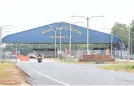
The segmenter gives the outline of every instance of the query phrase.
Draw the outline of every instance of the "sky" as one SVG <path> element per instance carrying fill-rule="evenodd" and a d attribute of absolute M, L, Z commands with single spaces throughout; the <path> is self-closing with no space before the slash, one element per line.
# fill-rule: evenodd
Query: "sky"
<path fill-rule="evenodd" d="M 134 9 L 133 0 L 0 0 L 0 26 L 5 25 L 14 25 L 5 27 L 4 28 L 2 32 L 2 36 L 6 36 L 6 35 L 22 31 L 45 25 L 57 22 L 71 22 L 71 23 L 85 27 L 86 27 L 86 19 L 82 18 L 71 18 L 71 16 L 83 16 L 87 17 L 96 16 L 105 16 L 103 17 L 91 18 L 89 21 L 89 27 L 92 29 L 100 31 L 107 33 L 110 33 L 110 30 L 116 21 L 117 22 L 124 23 L 128 25 L 134 18 Z M 77 23 L 79 22 L 84 22 L 82 23 Z M 10 28 L 11 29 L 6 29 L 6 28 Z"/>

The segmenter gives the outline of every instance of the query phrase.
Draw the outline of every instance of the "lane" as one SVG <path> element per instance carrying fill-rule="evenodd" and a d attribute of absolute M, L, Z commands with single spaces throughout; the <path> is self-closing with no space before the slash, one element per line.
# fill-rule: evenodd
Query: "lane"
<path fill-rule="evenodd" d="M 36 68 L 36 67 L 39 67 L 37 66 L 38 65 L 38 63 L 27 63 L 27 62 L 24 62 L 24 63 L 21 62 L 21 63 L 18 63 L 16 65 L 21 68 L 24 72 L 27 73 L 29 80 L 32 81 L 35 85 L 63 85 L 64 84 L 58 83 L 59 82 L 53 81 L 49 79 L 47 77 L 45 77 L 40 74 L 39 74 L 33 71 L 32 68 Z M 31 65 L 35 65 L 35 66 L 31 66 Z M 35 64 L 36 64 L 36 65 Z"/>
<path fill-rule="evenodd" d="M 89 67 L 90 67 L 91 70 L 89 71 L 96 74 L 96 75 L 100 75 L 100 74 L 104 76 L 112 77 L 113 78 L 122 80 L 132 82 L 134 82 L 134 78 L 132 77 L 134 77 L 134 73 L 124 72 L 119 71 L 107 70 L 101 69 L 96 66 L 102 66 L 100 65 L 94 65 L 94 68 L 92 64 L 92 66 L 90 66 L 86 64 L 82 64 L 84 65 L 80 65 L 86 68 Z M 103 63 L 103 65 L 104 65 L 104 64 Z"/>
<path fill-rule="evenodd" d="M 33 71 L 49 79 L 56 82 L 60 83 L 64 85 L 69 86 L 69 84 L 67 84 L 61 81 L 55 79 L 51 77 L 40 72 L 36 70 L 32 69 Z"/>
<path fill-rule="evenodd" d="M 106 82 L 109 82 L 108 79 L 107 79 L 103 77 L 99 77 L 94 75 L 92 76 L 88 75 L 89 71 L 84 71 L 80 69 L 82 68 L 77 67 L 79 68 L 75 67 L 74 69 L 73 65 L 57 64 L 49 64 L 51 65 L 46 64 L 42 64 L 41 66 L 40 64 L 40 67 L 34 69 L 39 71 L 40 71 L 40 72 L 50 76 L 56 79 L 67 83 L 73 85 L 92 85 L 96 84 L 97 85 L 102 84 L 100 85 L 105 84 L 107 84 L 105 83 L 110 84 L 108 83 Z M 46 66 L 46 69 L 43 69 L 43 67 L 45 68 Z M 114 84 L 112 81 L 111 83 Z"/>
<path fill-rule="evenodd" d="M 22 68 L 25 68 L 26 72 L 30 73 L 34 81 L 39 85 L 54 84 L 54 85 L 58 84 L 71 85 L 134 85 L 134 75 L 133 73 L 119 72 L 104 70 L 97 68 L 97 65 L 92 65 L 72 64 L 68 64 L 52 62 L 45 62 L 43 63 L 21 63 Z M 41 80 L 40 78 L 41 76 Z M 46 76 L 43 76 L 44 75 Z M 61 82 L 63 83 L 60 83 Z"/>
<path fill-rule="evenodd" d="M 110 71 L 102 70 L 91 65 L 91 66 L 88 65 L 87 67 L 87 64 L 85 68 L 85 65 L 81 65 L 65 64 L 58 64 L 60 65 L 60 69 L 64 69 L 64 70 L 61 70 L 63 74 L 64 77 L 70 76 L 72 75 L 74 79 L 73 82 L 77 81 L 75 82 L 79 81 L 77 78 L 79 77 L 77 76 L 81 77 L 80 80 L 81 81 L 83 81 L 81 82 L 83 83 L 79 82 L 79 84 L 92 84 L 90 83 L 97 84 L 133 84 L 134 80 L 133 76 L 134 78 L 134 75 L 131 73 L 120 72 Z M 93 74 L 93 76 L 88 76 L 87 73 L 89 73 L 89 72 Z M 114 80 L 112 80 L 112 81 L 107 78 L 109 77 L 114 78 Z M 66 75 L 68 76 L 64 76 L 64 73 L 68 74 Z M 98 83 L 94 83 L 94 79 L 95 81 Z M 70 72 L 71 69 L 71 74 L 69 74 Z M 82 76 L 79 75 L 81 75 L 82 73 Z M 57 63 L 56 65 L 58 65 Z M 65 67 L 65 69 L 63 68 Z M 66 81 L 68 81 L 67 79 Z M 53 69 L 53 66 L 52 67 Z M 85 82 L 86 81 L 88 82 Z"/>

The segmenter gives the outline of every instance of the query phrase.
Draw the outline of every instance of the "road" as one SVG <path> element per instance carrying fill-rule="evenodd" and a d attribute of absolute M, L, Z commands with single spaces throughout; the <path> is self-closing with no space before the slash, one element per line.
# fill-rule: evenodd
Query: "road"
<path fill-rule="evenodd" d="M 29 75 L 29 77 L 28 78 L 33 81 L 36 85 L 134 85 L 134 73 L 121 72 L 117 71 L 105 70 L 97 68 L 98 65 L 96 64 L 69 64 L 54 62 L 44 62 L 40 63 L 34 62 L 29 63 L 27 62 L 23 62 L 15 64 L 19 67 Z"/>

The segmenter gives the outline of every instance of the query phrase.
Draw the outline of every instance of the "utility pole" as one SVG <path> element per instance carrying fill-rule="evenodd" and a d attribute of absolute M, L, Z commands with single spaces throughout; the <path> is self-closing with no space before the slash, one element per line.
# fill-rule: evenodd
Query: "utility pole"
<path fill-rule="evenodd" d="M 92 18 L 101 17 L 105 17 L 103 16 L 93 16 L 89 17 L 81 16 L 71 16 L 74 17 L 79 17 L 83 18 L 87 20 L 87 55 L 89 55 L 89 20 Z"/>

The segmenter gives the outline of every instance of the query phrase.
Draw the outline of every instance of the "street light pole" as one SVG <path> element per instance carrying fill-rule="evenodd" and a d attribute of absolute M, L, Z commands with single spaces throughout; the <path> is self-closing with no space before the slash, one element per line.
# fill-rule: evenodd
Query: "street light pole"
<path fill-rule="evenodd" d="M 72 30 L 71 21 L 69 25 L 70 37 L 70 44 L 69 45 L 70 55 L 71 57 L 71 51 L 72 51 L 71 47 L 72 39 Z M 77 23 L 85 23 L 83 22 L 75 22 L 72 24 Z"/>
<path fill-rule="evenodd" d="M 54 54 L 56 59 L 57 54 L 56 50 L 57 52 L 57 45 L 56 42 L 57 36 L 56 32 L 57 34 L 56 30 L 57 29 L 53 30 L 55 38 L 54 36 L 55 40 L 54 41 L 55 51 L 55 53 Z M 53 28 L 57 28 L 56 27 L 50 26 L 49 27 L 53 29 Z"/>
<path fill-rule="evenodd" d="M 87 16 L 87 55 L 89 55 L 89 18 Z"/>
<path fill-rule="evenodd" d="M 74 17 L 78 17 L 85 18 L 87 21 L 87 56 L 89 53 L 88 54 L 89 49 L 89 19 L 97 17 L 105 17 L 103 16 L 93 16 L 89 17 L 81 16 L 71 16 Z"/>

